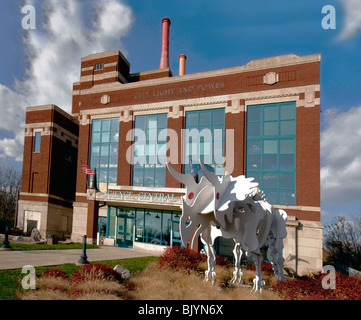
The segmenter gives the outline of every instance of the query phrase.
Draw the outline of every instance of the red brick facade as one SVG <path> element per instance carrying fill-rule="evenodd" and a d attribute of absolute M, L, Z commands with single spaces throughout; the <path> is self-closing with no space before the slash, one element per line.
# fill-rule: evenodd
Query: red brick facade
<path fill-rule="evenodd" d="M 288 101 L 295 101 L 297 106 L 296 185 L 296 206 L 285 208 L 288 214 L 299 220 L 320 221 L 320 105 L 319 101 L 320 63 L 320 55 L 301 57 L 290 55 L 252 61 L 245 66 L 174 77 L 168 68 L 135 74 L 129 74 L 130 64 L 119 51 L 113 51 L 91 55 L 82 59 L 80 82 L 73 84 L 73 98 L 72 113 L 74 118 L 55 108 L 28 109 L 26 119 L 27 133 L 25 138 L 23 175 L 21 200 L 46 201 L 66 206 L 75 201 L 74 207 L 83 206 L 87 212 L 86 231 L 87 237 L 95 239 L 97 227 L 97 210 L 87 194 L 87 179 L 82 171 L 81 163 L 90 164 L 91 128 L 92 120 L 104 117 L 116 117 L 120 119 L 119 134 L 119 149 L 117 186 L 132 186 L 132 167 L 126 159 L 126 153 L 132 145 L 132 141 L 127 141 L 127 134 L 134 126 L 134 119 L 137 114 L 168 113 L 168 128 L 180 133 L 185 126 L 185 111 L 189 110 L 219 107 L 225 108 L 225 129 L 234 129 L 234 153 L 229 161 L 234 163 L 232 175 L 244 175 L 246 171 L 246 154 L 247 106 L 255 104 Z M 58 139 L 63 136 L 62 129 L 74 136 L 78 145 L 72 145 L 73 163 L 64 160 L 65 139 Z M 36 155 L 33 151 L 33 141 L 32 126 L 39 127 L 41 123 L 43 132 L 49 132 L 42 136 L 41 152 Z M 182 171 L 182 135 L 178 134 L 178 140 L 167 148 L 169 153 L 169 148 L 178 148 L 178 163 L 174 163 L 175 170 Z M 180 184 L 166 172 L 166 188 L 181 188 Z M 276 79 L 269 82 L 268 77 Z"/>
<path fill-rule="evenodd" d="M 108 87 L 97 86 L 96 79 L 91 87 L 89 81 L 74 84 L 73 115 L 87 116 L 87 124 L 80 125 L 79 154 L 84 163 L 89 158 L 90 136 L 90 115 L 108 111 L 127 119 L 120 122 L 119 150 L 125 150 L 119 154 L 118 167 L 118 185 L 131 185 L 132 177 L 132 167 L 127 163 L 125 152 L 132 144 L 125 139 L 127 132 L 134 127 L 134 114 L 141 107 L 152 104 L 167 104 L 166 111 L 172 113 L 174 104 L 179 106 L 179 117 L 168 117 L 168 127 L 179 133 L 184 126 L 183 104 L 195 99 L 220 98 L 232 111 L 233 105 L 240 105 L 245 110 L 238 112 L 226 112 L 226 129 L 234 129 L 234 167 L 233 176 L 245 174 L 246 156 L 246 106 L 253 104 L 251 99 L 230 100 L 231 95 L 248 94 L 262 98 L 267 102 L 268 92 L 275 102 L 279 98 L 290 96 L 289 100 L 297 102 L 297 200 L 296 207 L 286 209 L 299 219 L 320 221 L 319 138 L 319 127 L 320 105 L 315 101 L 319 99 L 320 60 L 318 55 L 302 58 L 290 55 L 282 57 L 252 61 L 245 66 L 173 78 L 168 70 L 160 70 L 132 75 L 128 69 L 122 71 L 122 78 L 129 82 L 123 83 L 117 80 L 112 83 L 108 81 Z M 94 56 L 93 61 L 86 57 L 87 63 L 82 62 L 82 68 L 93 66 L 101 61 L 105 64 L 117 61 L 123 65 L 129 64 L 119 52 L 113 52 L 114 56 L 108 56 L 102 60 Z M 77 193 L 85 193 L 85 179 L 78 166 Z M 278 81 L 271 85 L 265 83 L 264 76 L 270 73 L 278 74 Z M 175 166 L 177 170 L 182 171 L 181 158 L 182 150 L 181 137 L 179 134 L 178 149 L 179 162 Z M 181 187 L 167 172 L 166 187 Z M 301 89 L 307 90 L 311 86 L 317 87 L 312 94 L 311 102 L 307 102 L 306 92 Z M 101 100 L 105 94 L 108 98 L 107 103 L 103 104 Z M 275 90 L 279 92 L 273 99 Z M 81 75 L 92 74 L 88 71 Z M 120 68 L 113 66 L 120 73 Z M 84 196 L 76 199 L 85 200 Z M 304 105 L 312 103 L 312 107 Z M 281 58 L 286 62 L 280 63 Z"/>

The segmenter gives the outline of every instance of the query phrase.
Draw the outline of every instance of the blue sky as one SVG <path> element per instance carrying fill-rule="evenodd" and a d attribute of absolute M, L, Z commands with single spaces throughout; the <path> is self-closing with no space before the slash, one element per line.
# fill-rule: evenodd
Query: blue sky
<path fill-rule="evenodd" d="M 159 65 L 161 46 L 161 19 L 166 16 L 171 19 L 170 64 L 174 75 L 178 75 L 178 56 L 182 53 L 187 55 L 187 74 L 242 65 L 253 59 L 292 53 L 299 55 L 318 53 L 322 54 L 321 71 L 321 142 L 322 220 L 327 222 L 338 214 L 361 214 L 361 133 L 358 122 L 361 116 L 361 0 L 306 0 L 300 1 L 278 0 L 231 1 L 195 0 L 172 1 L 158 0 L 72 0 L 2 0 L 0 10 L 0 39 L 2 44 L 0 54 L 2 63 L 0 76 L 0 162 L 21 169 L 25 106 L 54 103 L 70 113 L 72 82 L 79 80 L 80 57 L 99 51 L 120 49 L 131 63 L 131 72 L 136 72 L 157 69 Z M 32 4 L 36 9 L 36 30 L 23 30 L 21 23 L 23 16 L 20 9 L 27 4 Z M 333 5 L 336 10 L 336 30 L 323 30 L 321 23 L 326 14 L 320 13 L 324 5 Z"/>

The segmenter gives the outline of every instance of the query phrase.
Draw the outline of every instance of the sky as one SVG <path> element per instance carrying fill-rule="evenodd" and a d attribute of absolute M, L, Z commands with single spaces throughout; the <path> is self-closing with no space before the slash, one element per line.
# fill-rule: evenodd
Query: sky
<path fill-rule="evenodd" d="M 93 53 L 110 50 L 120 50 L 131 63 L 131 73 L 158 69 L 161 49 L 161 21 L 163 17 L 171 18 L 170 66 L 174 75 L 178 75 L 178 58 L 181 53 L 187 54 L 187 74 L 244 65 L 251 60 L 292 53 L 300 56 L 317 53 L 322 55 L 321 70 L 321 220 L 327 224 L 339 215 L 361 215 L 361 0 L 305 0 L 301 1 L 275 0 L 232 1 L 196 0 L 171 1 L 166 0 L 2 0 L 0 4 L 0 65 L 0 163 L 21 170 L 24 136 L 25 108 L 31 105 L 56 104 L 67 112 L 71 112 L 72 83 L 80 80 L 80 58 Z M 23 29 L 23 20 L 28 18 L 29 11 L 21 12 L 25 5 L 32 5 L 35 9 L 35 29 Z M 335 9 L 330 11 L 328 5 Z"/>

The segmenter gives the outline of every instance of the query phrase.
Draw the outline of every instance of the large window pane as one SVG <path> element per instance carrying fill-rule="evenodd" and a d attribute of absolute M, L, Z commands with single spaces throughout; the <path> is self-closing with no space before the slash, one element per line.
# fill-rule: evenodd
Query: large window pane
<path fill-rule="evenodd" d="M 92 123 L 92 128 L 93 132 L 100 132 L 101 130 L 101 120 L 94 120 Z"/>
<path fill-rule="evenodd" d="M 41 150 L 41 132 L 35 132 L 34 143 L 34 152 L 39 153 Z"/>
<path fill-rule="evenodd" d="M 116 185 L 117 174 L 118 154 L 119 126 L 119 118 L 114 118 L 112 119 L 97 119 L 92 121 L 91 151 L 90 156 L 90 164 L 93 169 L 97 169 L 98 185 L 99 190 L 103 192 L 107 190 L 109 184 Z"/>
<path fill-rule="evenodd" d="M 92 141 L 93 145 L 95 143 L 100 143 L 100 141 L 101 133 L 99 132 L 93 132 L 92 137 Z"/>
<path fill-rule="evenodd" d="M 277 174 L 275 173 L 264 173 L 263 176 L 263 187 L 266 188 L 277 188 Z"/>
<path fill-rule="evenodd" d="M 161 217 L 158 211 L 156 210 L 146 209 L 145 220 L 145 242 L 148 243 L 157 244 L 161 244 Z"/>
<path fill-rule="evenodd" d="M 267 135 L 274 136 L 278 135 L 278 122 L 265 122 L 264 125 L 264 135 Z"/>
<path fill-rule="evenodd" d="M 295 157 L 292 153 L 291 155 L 285 154 L 281 154 L 279 157 L 279 169 L 282 170 L 295 170 Z"/>
<path fill-rule="evenodd" d="M 134 166 L 133 169 L 133 185 L 139 186 L 143 186 L 143 177 L 144 173 L 143 166 L 139 168 L 138 166 L 138 168 Z"/>
<path fill-rule="evenodd" d="M 279 204 L 296 205 L 296 171 L 296 102 L 287 102 L 252 106 L 247 106 L 247 162 L 246 175 L 249 177 L 255 177 L 261 188 L 265 193 L 270 203 L 275 204 Z"/>
<path fill-rule="evenodd" d="M 133 186 L 165 187 L 165 177 L 166 169 L 165 165 L 159 166 L 159 163 L 164 164 L 167 146 L 164 140 L 164 135 L 159 134 L 167 127 L 167 114 L 159 114 L 157 115 L 143 115 L 135 117 L 135 129 L 142 133 L 145 141 L 141 143 L 139 139 L 135 144 L 134 157 L 137 157 L 137 161 L 144 165 L 136 167 L 133 167 Z"/>
<path fill-rule="evenodd" d="M 294 174 L 292 173 L 280 173 L 279 178 L 279 184 L 280 188 L 294 188 Z"/>
<path fill-rule="evenodd" d="M 263 192 L 265 193 L 267 201 L 272 204 L 278 203 L 278 190 L 275 188 L 263 188 Z"/>
<path fill-rule="evenodd" d="M 265 140 L 264 143 L 264 149 L 263 153 L 266 154 L 274 154 L 278 153 L 278 141 L 276 140 Z"/>
<path fill-rule="evenodd" d="M 250 169 L 261 169 L 261 155 L 249 155 L 247 159 L 247 168 Z"/>
<path fill-rule="evenodd" d="M 204 111 L 206 112 L 201 112 L 199 115 L 199 124 L 204 126 L 210 126 L 211 122 L 211 112 L 209 111 Z"/>
<path fill-rule="evenodd" d="M 261 136 L 262 123 L 258 122 L 254 123 L 249 123 L 248 126 L 248 130 L 247 132 L 248 136 L 257 137 Z"/>
<path fill-rule="evenodd" d="M 280 124 L 280 135 L 287 135 L 285 136 L 295 135 L 296 133 L 296 127 L 294 119 L 289 121 L 281 121 Z"/>
<path fill-rule="evenodd" d="M 113 239 L 115 238 L 116 226 L 116 208 L 114 207 L 109 207 L 108 210 L 108 237 Z"/>
<path fill-rule="evenodd" d="M 213 120 L 213 124 L 224 124 L 225 120 L 224 109 L 217 109 L 213 111 L 213 115 L 212 116 Z"/>
<path fill-rule="evenodd" d="M 264 108 L 264 121 L 269 121 L 278 120 L 278 106 L 271 106 Z"/>
<path fill-rule="evenodd" d="M 262 150 L 261 148 L 262 144 L 262 140 L 248 140 L 247 145 L 247 154 L 251 155 L 252 154 L 261 154 Z"/>
<path fill-rule="evenodd" d="M 294 103 L 288 104 L 290 103 L 280 104 L 280 118 L 281 120 L 290 119 L 295 119 L 296 117 L 295 111 L 296 113 L 295 105 Z"/>
<path fill-rule="evenodd" d="M 200 156 L 203 162 L 213 168 L 216 174 L 223 174 L 224 163 L 219 163 L 224 154 L 225 119 L 225 111 L 222 107 L 222 109 L 191 111 L 186 112 L 186 125 L 185 144 L 184 148 L 185 152 L 185 157 L 184 161 L 185 165 L 184 169 L 185 173 L 198 173 L 200 179 L 203 174 L 201 170 L 195 165 L 199 165 Z"/>
<path fill-rule="evenodd" d="M 292 138 L 292 140 L 280 140 L 280 153 L 283 154 L 291 154 L 295 153 L 295 142 Z"/>
<path fill-rule="evenodd" d="M 110 120 L 108 119 L 106 120 L 102 120 L 102 132 L 105 132 L 110 131 Z"/>
<path fill-rule="evenodd" d="M 253 121 L 261 121 L 262 113 L 262 108 L 260 107 L 252 107 L 247 110 L 247 114 L 248 122 Z"/>
<path fill-rule="evenodd" d="M 268 154 L 263 156 L 263 166 L 262 166 L 264 170 L 277 170 L 278 163 L 277 162 L 277 155 L 268 155 Z"/>
<path fill-rule="evenodd" d="M 295 191 L 293 190 L 285 189 L 287 190 L 280 189 L 279 193 L 280 195 L 280 201 L 282 204 L 289 205 L 294 205 L 296 204 L 295 199 Z"/>
<path fill-rule="evenodd" d="M 162 217 L 162 228 L 161 245 L 169 246 L 171 241 L 170 242 L 170 238 L 172 227 L 172 217 L 171 213 L 167 212 L 163 212 Z"/>

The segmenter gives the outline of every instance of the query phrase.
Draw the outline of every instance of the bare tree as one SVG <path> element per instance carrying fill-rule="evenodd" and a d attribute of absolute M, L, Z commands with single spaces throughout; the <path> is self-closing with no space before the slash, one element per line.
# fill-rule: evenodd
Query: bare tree
<path fill-rule="evenodd" d="M 327 227 L 324 239 L 324 248 L 327 258 L 327 263 L 345 265 L 360 270 L 361 268 L 361 217 L 352 217 L 348 219 L 344 216 L 338 216 L 335 223 Z"/>
<path fill-rule="evenodd" d="M 8 224 L 10 224 L 15 218 L 17 201 L 21 186 L 21 173 L 11 167 L 8 167 L 4 165 L 0 165 L 0 219 Z"/>

